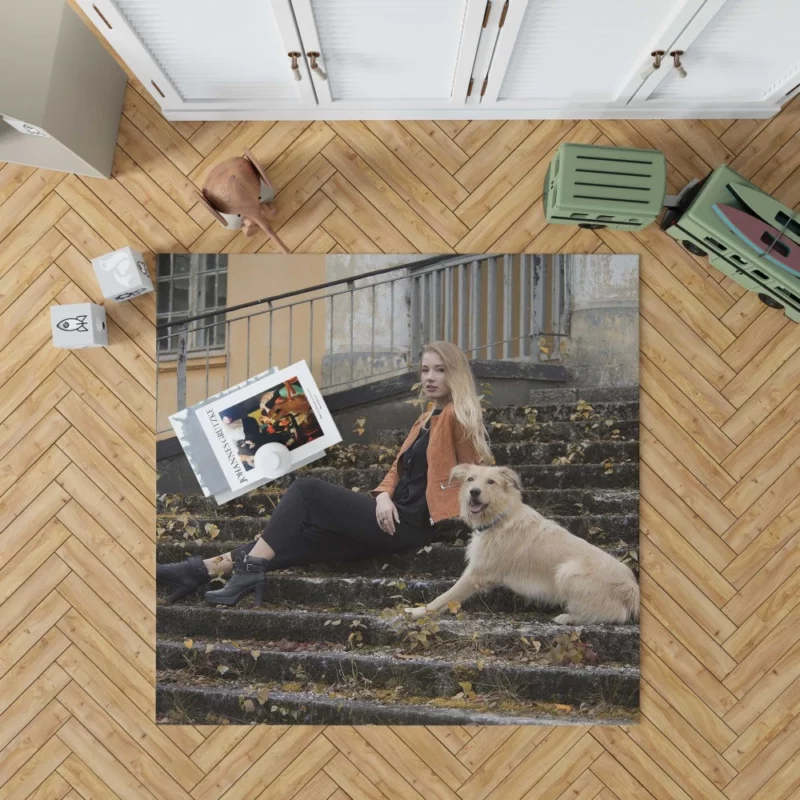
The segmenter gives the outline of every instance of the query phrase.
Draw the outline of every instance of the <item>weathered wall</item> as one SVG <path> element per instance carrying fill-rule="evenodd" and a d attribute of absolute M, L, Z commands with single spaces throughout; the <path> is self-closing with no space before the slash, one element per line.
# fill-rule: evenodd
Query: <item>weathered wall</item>
<path fill-rule="evenodd" d="M 408 353 L 410 341 L 410 312 L 409 281 L 404 278 L 406 271 L 398 271 L 393 292 L 391 283 L 385 283 L 372 289 L 359 288 L 352 296 L 348 293 L 334 298 L 327 311 L 327 349 L 324 368 L 326 386 L 354 386 L 376 375 L 394 374 L 408 370 Z M 326 281 L 333 281 L 419 260 L 426 256 L 410 255 L 327 255 Z M 379 276 L 359 281 L 359 287 L 370 286 L 385 280 L 389 276 Z"/>
<path fill-rule="evenodd" d="M 570 336 L 563 342 L 561 363 L 570 369 L 576 386 L 633 386 L 639 384 L 639 304 L 638 255 L 607 255 L 574 255 L 570 257 L 568 270 L 572 301 Z"/>

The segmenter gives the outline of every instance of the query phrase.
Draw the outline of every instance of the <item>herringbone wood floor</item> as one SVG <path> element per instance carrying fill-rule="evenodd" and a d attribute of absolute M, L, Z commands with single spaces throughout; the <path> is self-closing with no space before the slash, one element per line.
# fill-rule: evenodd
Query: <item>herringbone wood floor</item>
<path fill-rule="evenodd" d="M 543 173 L 556 145 L 564 140 L 662 148 L 669 158 L 671 191 L 725 161 L 791 206 L 800 201 L 800 101 L 771 121 L 235 123 L 167 123 L 135 81 L 128 87 L 112 181 L 91 180 L 8 164 L 0 173 L 0 798 L 325 798 L 561 799 L 800 799 L 800 330 L 652 227 L 638 235 L 544 225 L 540 196 Z M 252 147 L 279 188 L 277 229 L 296 252 L 533 251 L 638 253 L 641 259 L 642 725 L 628 728 L 473 728 L 157 727 L 154 723 L 154 294 L 108 307 L 110 347 L 69 353 L 50 345 L 48 305 L 99 298 L 88 258 L 127 244 L 152 252 L 270 252 L 266 239 L 227 234 L 195 203 L 193 188 L 216 160 Z"/>

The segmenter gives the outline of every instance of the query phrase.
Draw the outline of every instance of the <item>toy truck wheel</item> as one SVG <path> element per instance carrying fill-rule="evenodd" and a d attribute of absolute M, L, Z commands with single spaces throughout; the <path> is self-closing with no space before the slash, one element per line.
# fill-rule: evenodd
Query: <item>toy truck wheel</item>
<path fill-rule="evenodd" d="M 760 301 L 769 307 L 780 310 L 784 309 L 784 306 L 776 300 L 770 296 L 763 293 L 759 293 L 758 297 Z"/>
<path fill-rule="evenodd" d="M 586 229 L 601 229 L 606 228 L 606 225 L 593 223 L 578 223 L 578 227 Z"/>
<path fill-rule="evenodd" d="M 688 240 L 683 240 L 682 243 L 683 247 L 689 252 L 699 257 L 706 257 L 708 252 L 704 251 L 692 242 Z"/>

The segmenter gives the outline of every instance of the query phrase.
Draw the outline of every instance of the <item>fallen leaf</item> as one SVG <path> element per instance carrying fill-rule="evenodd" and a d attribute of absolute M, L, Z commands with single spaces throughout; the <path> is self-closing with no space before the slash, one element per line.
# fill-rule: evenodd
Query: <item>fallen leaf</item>
<path fill-rule="evenodd" d="M 184 640 L 184 645 L 187 649 L 191 649 L 193 646 L 193 639 L 189 638 L 188 638 Z"/>

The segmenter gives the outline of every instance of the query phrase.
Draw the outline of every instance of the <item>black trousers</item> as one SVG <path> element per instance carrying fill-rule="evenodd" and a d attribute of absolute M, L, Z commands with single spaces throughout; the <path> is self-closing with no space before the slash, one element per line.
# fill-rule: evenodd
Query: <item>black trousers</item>
<path fill-rule="evenodd" d="M 299 478 L 292 483 L 274 511 L 261 536 L 276 553 L 269 566 L 270 570 L 334 559 L 360 556 L 379 553 L 394 553 L 429 544 L 433 537 L 434 527 L 418 527 L 405 522 L 396 523 L 394 536 L 384 532 L 376 521 L 376 498 L 313 478 Z M 235 549 L 232 553 L 234 561 L 249 552 L 256 541 Z"/>

